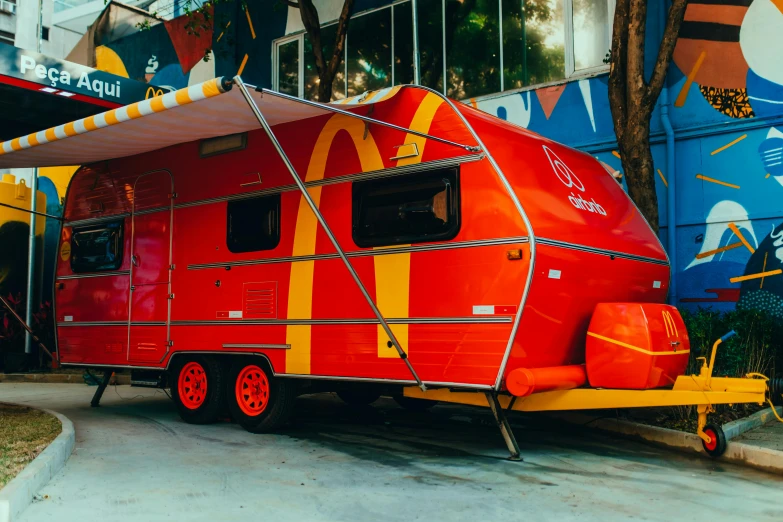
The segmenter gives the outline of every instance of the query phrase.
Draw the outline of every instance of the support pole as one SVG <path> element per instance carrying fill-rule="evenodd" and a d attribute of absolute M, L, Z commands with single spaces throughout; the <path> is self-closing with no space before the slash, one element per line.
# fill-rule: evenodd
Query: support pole
<path fill-rule="evenodd" d="M 43 344 L 38 337 L 34 335 L 33 331 L 29 325 L 19 316 L 11 305 L 7 300 L 0 295 L 0 303 L 7 308 L 10 312 L 15 318 L 22 326 L 30 337 L 35 342 L 55 361 L 55 357 Z"/>
<path fill-rule="evenodd" d="M 28 253 L 28 267 L 26 297 L 25 320 L 27 325 L 32 324 L 35 300 L 34 296 L 36 269 L 36 239 L 37 213 L 36 209 L 37 203 L 38 173 L 38 168 L 34 168 L 31 183 L 31 208 Z M 32 353 L 33 338 L 31 332 L 27 331 L 25 335 L 25 353 L 28 354 Z"/>
<path fill-rule="evenodd" d="M 510 454 L 509 460 L 516 461 L 522 461 L 520 454 L 520 449 L 513 433 L 512 429 L 503 409 L 498 401 L 497 394 L 493 392 L 485 392 L 490 408 L 506 444 Z"/>
<path fill-rule="evenodd" d="M 412 16 L 413 49 L 413 62 L 414 68 L 413 83 L 416 85 L 421 85 L 420 60 L 418 26 L 418 0 L 411 0 Z"/>
<path fill-rule="evenodd" d="M 422 391 L 426 391 L 426 387 L 417 374 L 396 337 L 368 292 L 324 218 L 292 164 L 265 118 L 251 96 L 238 74 L 234 79 L 234 83 L 240 90 L 243 96 L 278 153 L 306 202 L 314 214 L 344 264 L 383 328 L 393 346 L 397 351 L 399 356 L 405 363 L 417 384 Z"/>
<path fill-rule="evenodd" d="M 103 378 L 96 391 L 90 403 L 91 407 L 95 408 L 100 406 L 100 401 L 104 392 L 110 381 L 113 372 L 109 369 L 104 369 L 104 373 Z"/>

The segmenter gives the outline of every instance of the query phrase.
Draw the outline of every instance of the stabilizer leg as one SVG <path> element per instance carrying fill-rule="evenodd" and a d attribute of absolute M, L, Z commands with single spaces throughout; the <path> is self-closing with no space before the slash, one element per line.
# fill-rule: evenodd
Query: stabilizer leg
<path fill-rule="evenodd" d="M 110 369 L 105 369 L 102 382 L 99 384 L 97 389 L 91 401 L 91 407 L 100 407 L 100 401 L 104 392 L 110 381 L 111 377 L 113 373 Z"/>
<path fill-rule="evenodd" d="M 519 447 L 505 413 L 498 400 L 497 395 L 493 392 L 485 392 L 491 410 L 510 453 L 509 460 L 518 461 L 522 461 Z"/>

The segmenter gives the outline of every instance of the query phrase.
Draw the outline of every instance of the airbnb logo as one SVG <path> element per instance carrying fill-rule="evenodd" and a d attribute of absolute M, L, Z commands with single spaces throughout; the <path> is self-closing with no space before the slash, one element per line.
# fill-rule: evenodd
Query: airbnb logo
<path fill-rule="evenodd" d="M 580 192 L 585 192 L 585 186 L 579 178 L 560 158 L 555 152 L 545 145 L 541 145 L 557 178 L 568 188 L 572 188 Z M 578 209 L 606 216 L 607 214 L 603 207 L 599 204 L 592 197 L 590 202 L 583 198 L 582 194 L 571 192 L 568 198 L 570 203 Z"/>

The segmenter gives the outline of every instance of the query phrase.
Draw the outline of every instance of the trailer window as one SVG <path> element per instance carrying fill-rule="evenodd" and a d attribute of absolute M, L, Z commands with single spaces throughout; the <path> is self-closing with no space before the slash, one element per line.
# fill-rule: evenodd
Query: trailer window
<path fill-rule="evenodd" d="M 76 228 L 73 229 L 71 243 L 71 254 L 70 263 L 72 271 L 76 273 L 106 271 L 119 269 L 122 263 L 123 253 L 123 220 Z"/>
<path fill-rule="evenodd" d="M 230 252 L 235 253 L 240 253 L 274 249 L 280 242 L 280 208 L 281 198 L 280 194 L 233 201 L 228 201 L 227 220 L 227 245 Z"/>
<path fill-rule="evenodd" d="M 368 247 L 453 239 L 460 229 L 458 174 L 458 169 L 440 169 L 435 171 L 353 183 L 353 239 L 359 247 Z"/>

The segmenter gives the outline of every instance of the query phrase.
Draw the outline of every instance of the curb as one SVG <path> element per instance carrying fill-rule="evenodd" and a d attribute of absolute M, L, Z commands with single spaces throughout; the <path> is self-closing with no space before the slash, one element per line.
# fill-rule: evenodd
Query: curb
<path fill-rule="evenodd" d="M 731 440 L 744 433 L 752 429 L 762 426 L 773 419 L 774 416 L 771 408 L 767 408 L 745 418 L 736 420 L 723 425 L 723 429 L 727 440 Z M 783 406 L 776 406 L 777 414 L 783 416 Z"/>
<path fill-rule="evenodd" d="M 21 374 L 4 374 L 0 373 L 0 383 L 53 383 L 62 384 L 66 383 L 73 384 L 85 384 L 82 374 L 57 374 L 43 373 Z M 113 376 L 111 384 L 123 385 L 130 384 L 130 375 L 123 374 Z"/>
<path fill-rule="evenodd" d="M 60 420 L 62 427 L 61 433 L 29 464 L 13 479 L 0 490 L 0 522 L 11 522 L 17 520 L 24 509 L 31 504 L 35 495 L 42 488 L 61 470 L 70 456 L 75 446 L 75 433 L 73 424 L 68 418 L 54 411 L 39 408 L 39 409 L 56 417 Z"/>
<path fill-rule="evenodd" d="M 619 435 L 628 438 L 646 441 L 655 445 L 687 452 L 705 458 L 712 459 L 703 450 L 701 439 L 695 434 L 616 419 L 607 419 L 584 414 L 556 414 L 551 417 L 573 424 Z M 777 474 L 783 474 L 783 451 L 773 450 L 738 442 L 728 442 L 726 453 L 716 461 L 727 461 L 741 464 Z M 735 437 L 743 432 L 763 424 L 762 419 L 773 415 L 769 408 L 747 418 L 727 424 L 733 431 Z"/>

